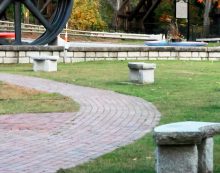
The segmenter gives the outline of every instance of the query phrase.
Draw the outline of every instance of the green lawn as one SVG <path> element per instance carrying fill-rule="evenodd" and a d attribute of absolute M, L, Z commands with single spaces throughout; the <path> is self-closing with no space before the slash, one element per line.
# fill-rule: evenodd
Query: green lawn
<path fill-rule="evenodd" d="M 128 73 L 127 62 L 117 61 L 111 62 L 93 62 L 70 64 L 59 64 L 59 71 L 55 73 L 32 73 L 30 65 L 0 65 L 0 72 L 4 72 L 38 76 L 55 80 L 82 85 L 107 89 L 116 91 L 118 92 L 141 97 L 155 104 L 162 114 L 161 124 L 172 122 L 189 120 L 202 121 L 207 121 L 220 122 L 220 67 L 220 62 L 215 62 L 171 61 L 156 61 L 157 66 L 156 73 L 156 80 L 155 84 L 149 85 L 135 85 L 127 83 L 128 79 Z M 132 144 L 121 148 L 109 154 L 81 166 L 79 166 L 70 170 L 60 170 L 60 173 L 64 172 L 69 173 L 150 173 L 154 173 L 154 145 L 151 134 L 149 134 Z M 218 136 L 215 140 L 215 173 L 220 172 L 220 144 L 220 139 Z"/>
<path fill-rule="evenodd" d="M 71 99 L 55 93 L 52 94 L 50 93 L 41 92 L 36 90 L 30 89 L 25 88 L 0 82 L 0 115 L 8 114 L 25 113 L 35 113 L 44 112 L 73 112 L 78 111 L 79 107 L 80 106 Z"/>
<path fill-rule="evenodd" d="M 209 42 L 208 45 L 208 47 L 215 47 L 220 46 L 220 43 L 214 42 Z"/>

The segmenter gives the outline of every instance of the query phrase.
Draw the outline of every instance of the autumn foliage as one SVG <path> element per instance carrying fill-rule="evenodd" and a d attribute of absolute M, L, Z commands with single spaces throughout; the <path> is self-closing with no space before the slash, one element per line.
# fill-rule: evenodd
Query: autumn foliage
<path fill-rule="evenodd" d="M 105 22 L 102 19 L 99 12 L 100 4 L 99 0 L 75 0 L 74 4 L 74 8 L 71 16 L 69 21 L 69 25 L 72 29 L 87 30 L 101 30 L 105 28 L 106 26 Z"/>

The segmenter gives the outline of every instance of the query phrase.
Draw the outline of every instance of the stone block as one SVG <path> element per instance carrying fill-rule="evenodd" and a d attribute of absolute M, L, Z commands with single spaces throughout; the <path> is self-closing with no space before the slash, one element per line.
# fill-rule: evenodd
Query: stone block
<path fill-rule="evenodd" d="M 109 56 L 107 57 L 112 58 L 117 58 L 118 56 L 118 52 L 109 52 Z"/>
<path fill-rule="evenodd" d="M 140 52 L 140 57 L 143 57 L 148 59 L 149 53 L 147 52 Z M 138 58 L 139 58 L 139 57 L 138 56 Z"/>
<path fill-rule="evenodd" d="M 127 57 L 126 60 L 137 60 L 137 58 L 135 57 Z"/>
<path fill-rule="evenodd" d="M 85 58 L 86 61 L 94 61 L 96 59 L 94 58 Z"/>
<path fill-rule="evenodd" d="M 192 57 L 195 58 L 199 58 L 199 52 L 192 52 Z"/>
<path fill-rule="evenodd" d="M 40 51 L 40 56 L 52 56 L 53 54 L 53 52 L 51 51 Z"/>
<path fill-rule="evenodd" d="M 70 57 L 70 58 L 74 57 L 74 52 L 69 52 L 68 50 L 65 54 L 66 57 Z"/>
<path fill-rule="evenodd" d="M 220 52 L 209 52 L 209 58 L 220 58 Z"/>
<path fill-rule="evenodd" d="M 60 52 L 60 57 L 65 57 L 67 50 L 63 50 L 65 51 Z"/>
<path fill-rule="evenodd" d="M 63 57 L 64 63 L 71 63 L 72 62 L 71 59 L 73 58 L 69 57 Z"/>
<path fill-rule="evenodd" d="M 118 58 L 117 60 L 123 61 L 127 59 L 124 57 L 125 58 L 122 57 Z"/>
<path fill-rule="evenodd" d="M 177 58 L 175 57 L 168 57 L 167 60 L 177 60 Z"/>
<path fill-rule="evenodd" d="M 149 60 L 157 60 L 157 57 L 149 57 Z"/>
<path fill-rule="evenodd" d="M 170 52 L 170 57 L 168 58 L 173 58 L 177 59 L 179 56 L 178 57 L 178 52 Z"/>
<path fill-rule="evenodd" d="M 117 59 L 117 58 L 110 57 L 105 59 L 108 61 L 118 60 Z"/>
<path fill-rule="evenodd" d="M 184 122 L 180 122 L 167 124 L 159 126 L 154 129 L 154 136 L 155 140 L 158 145 L 182 145 L 199 144 L 201 143 L 203 139 L 208 138 L 216 134 L 220 133 L 220 123 L 202 122 L 191 121 L 188 121 Z"/>
<path fill-rule="evenodd" d="M 0 51 L 0 57 L 5 57 L 6 56 L 6 52 L 4 51 Z"/>
<path fill-rule="evenodd" d="M 17 52 L 15 51 L 6 51 L 6 57 L 8 58 L 17 57 Z"/>
<path fill-rule="evenodd" d="M 18 54 L 19 57 L 26 57 L 26 52 L 24 51 L 19 51 Z"/>
<path fill-rule="evenodd" d="M 179 57 L 179 60 L 185 61 L 189 61 L 190 59 L 190 57 Z"/>
<path fill-rule="evenodd" d="M 105 60 L 105 58 L 95 58 L 95 61 L 101 61 Z"/>
<path fill-rule="evenodd" d="M 26 56 L 31 57 L 33 57 L 40 56 L 40 55 L 39 51 L 27 51 L 26 54 Z"/>
<path fill-rule="evenodd" d="M 140 56 L 140 52 L 128 52 L 128 57 L 131 58 L 136 58 Z"/>
<path fill-rule="evenodd" d="M 17 63 L 26 64 L 30 63 L 30 61 L 29 57 L 23 57 L 18 59 L 19 62 Z"/>
<path fill-rule="evenodd" d="M 136 83 L 147 84 L 154 83 L 154 70 L 156 67 L 156 65 L 154 64 L 146 63 L 134 62 L 130 62 L 128 63 L 129 71 L 129 77 L 130 81 Z"/>
<path fill-rule="evenodd" d="M 220 59 L 220 58 L 214 57 L 209 57 L 209 60 L 212 61 L 219 61 Z"/>
<path fill-rule="evenodd" d="M 150 51 L 149 54 L 149 58 L 155 58 L 156 56 L 156 59 L 159 55 L 159 52 L 154 51 Z"/>
<path fill-rule="evenodd" d="M 86 54 L 85 52 L 74 52 L 73 56 L 75 57 L 73 58 L 85 58 Z"/>
<path fill-rule="evenodd" d="M 157 60 L 167 60 L 169 58 L 167 57 L 158 57 Z"/>
<path fill-rule="evenodd" d="M 203 60 L 199 57 L 193 57 L 191 58 L 189 59 L 191 60 L 196 61 L 200 61 Z"/>
<path fill-rule="evenodd" d="M 158 146 L 157 150 L 156 151 L 157 160 L 156 167 L 157 173 L 198 173 L 198 153 L 196 145 L 185 145 L 185 146 L 178 147 L 180 146 Z"/>
<path fill-rule="evenodd" d="M 149 60 L 148 57 L 138 57 L 137 60 L 144 60 L 142 61 L 146 60 Z"/>
<path fill-rule="evenodd" d="M 192 53 L 190 52 L 179 52 L 179 57 L 181 57 L 190 58 L 192 55 Z"/>
<path fill-rule="evenodd" d="M 206 138 L 206 140 L 205 138 L 199 146 L 198 144 L 198 157 L 199 155 L 198 164 L 198 172 L 201 173 L 212 173 L 213 171 L 213 149 L 214 145 L 213 138 Z"/>
<path fill-rule="evenodd" d="M 96 52 L 96 58 L 107 58 L 109 56 L 108 52 Z"/>
<path fill-rule="evenodd" d="M 128 52 L 118 52 L 118 58 L 127 58 L 128 56 Z"/>
<path fill-rule="evenodd" d="M 208 53 L 206 52 L 199 52 L 199 57 L 206 58 L 208 57 Z"/>
<path fill-rule="evenodd" d="M 64 63 L 64 59 L 65 58 L 61 57 L 56 61 L 59 63 Z"/>
<path fill-rule="evenodd" d="M 57 71 L 57 60 L 60 58 L 56 56 L 38 56 L 36 57 L 31 57 L 33 60 L 33 69 L 36 73 L 37 71 L 52 72 Z"/>
<path fill-rule="evenodd" d="M 208 61 L 209 60 L 208 57 L 201 57 L 201 60 L 204 61 Z"/>
<path fill-rule="evenodd" d="M 159 52 L 159 57 L 162 58 L 166 58 L 171 56 L 171 53 L 169 52 Z"/>
<path fill-rule="evenodd" d="M 3 59 L 4 63 L 7 64 L 13 64 L 11 63 L 15 64 L 13 63 L 18 63 L 18 58 L 13 57 L 9 58 L 10 57 L 6 57 L 4 58 Z"/>
<path fill-rule="evenodd" d="M 52 56 L 60 56 L 60 52 L 58 51 L 53 51 L 52 54 Z"/>
<path fill-rule="evenodd" d="M 75 62 L 84 62 L 86 60 L 83 58 L 72 58 L 72 62 L 74 63 Z"/>
<path fill-rule="evenodd" d="M 93 61 L 96 56 L 96 53 L 94 52 L 86 52 L 86 58 L 93 58 Z"/>

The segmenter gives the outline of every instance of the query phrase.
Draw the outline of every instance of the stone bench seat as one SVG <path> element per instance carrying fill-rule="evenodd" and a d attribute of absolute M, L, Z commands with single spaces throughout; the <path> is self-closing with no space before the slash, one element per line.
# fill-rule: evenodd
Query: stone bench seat
<path fill-rule="evenodd" d="M 129 62 L 128 65 L 130 73 L 129 74 L 130 81 L 132 82 L 144 84 L 146 83 L 151 84 L 149 83 L 154 83 L 154 69 L 156 68 L 156 64 L 149 63 L 137 62 Z"/>
<path fill-rule="evenodd" d="M 189 121 L 187 122 L 181 122 L 168 124 L 157 127 L 154 130 L 154 138 L 157 145 L 157 164 L 156 168 L 158 173 L 184 173 L 188 172 L 193 173 L 213 173 L 213 136 L 220 133 L 220 123 L 200 122 L 195 122 Z"/>
<path fill-rule="evenodd" d="M 30 57 L 33 59 L 33 70 L 36 71 L 41 71 L 50 72 L 57 71 L 57 61 L 59 58 L 59 56 L 34 56 Z"/>

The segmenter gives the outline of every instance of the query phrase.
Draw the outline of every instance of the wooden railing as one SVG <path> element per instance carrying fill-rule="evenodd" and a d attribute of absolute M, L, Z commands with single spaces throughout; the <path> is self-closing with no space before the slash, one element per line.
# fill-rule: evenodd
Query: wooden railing
<path fill-rule="evenodd" d="M 61 35 L 63 35 L 67 32 L 68 33 L 68 37 L 73 37 L 77 36 L 90 37 L 109 38 L 122 39 L 141 40 L 148 40 L 146 41 L 153 40 L 162 40 L 164 35 L 160 34 L 155 35 L 141 34 L 122 33 L 101 32 L 93 31 L 84 31 L 78 30 L 64 29 Z M 45 28 L 41 25 L 26 24 L 22 23 L 21 26 L 22 32 L 25 33 L 32 33 L 41 34 L 45 32 Z M 14 24 L 13 22 L 5 21 L 1 21 L 0 19 L 0 32 L 14 32 Z"/>

